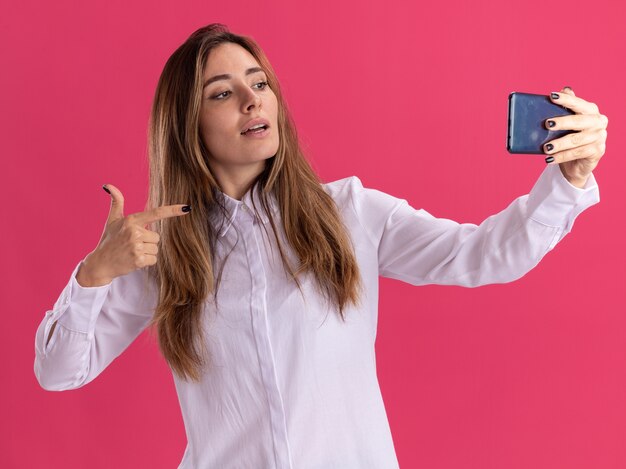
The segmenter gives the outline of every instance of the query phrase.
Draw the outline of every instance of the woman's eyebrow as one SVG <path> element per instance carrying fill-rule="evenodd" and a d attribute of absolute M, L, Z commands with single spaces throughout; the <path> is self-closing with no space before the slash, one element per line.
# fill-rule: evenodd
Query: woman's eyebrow
<path fill-rule="evenodd" d="M 233 75 L 227 74 L 219 74 L 221 75 L 216 75 L 206 80 L 203 85 L 203 89 L 210 84 L 216 81 L 220 80 L 224 80 L 231 79 Z M 245 73 L 246 76 L 261 71 L 261 72 L 265 71 L 262 68 L 258 67 L 251 67 L 253 68 L 248 68 Z"/>

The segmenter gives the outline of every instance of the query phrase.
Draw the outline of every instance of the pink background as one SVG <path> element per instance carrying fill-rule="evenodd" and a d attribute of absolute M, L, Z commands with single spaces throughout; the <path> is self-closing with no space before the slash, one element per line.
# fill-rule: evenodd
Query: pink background
<path fill-rule="evenodd" d="M 377 348 L 379 377 L 402 469 L 626 468 L 626 303 L 624 109 L 626 6 L 617 1 L 430 2 L 366 1 L 305 2 L 282 1 L 163 2 L 157 1 L 4 2 L 0 16 L 2 172 L 2 258 L 0 353 L 4 363 L 1 391 L 0 468 L 175 468 L 187 443 L 171 373 L 147 332 L 93 382 L 81 389 L 58 393 L 41 390 L 33 373 L 35 330 L 65 285 L 75 264 L 97 245 L 109 208 L 109 198 L 100 185 L 112 182 L 125 193 L 127 214 L 143 209 L 147 192 L 146 126 L 155 85 L 166 59 L 196 28 L 215 21 L 258 40 L 275 66 L 308 154 L 325 182 L 355 174 L 368 186 L 388 192 L 438 216 L 476 224 L 530 190 L 544 166 L 542 156 L 510 155 L 505 150 L 507 97 L 512 90 L 547 94 L 569 84 L 580 97 L 595 102 L 610 119 L 607 152 L 596 172 L 603 202 L 580 215 L 571 234 L 531 272 L 516 283 L 471 289 L 435 286 L 418 288 L 383 278 Z"/>

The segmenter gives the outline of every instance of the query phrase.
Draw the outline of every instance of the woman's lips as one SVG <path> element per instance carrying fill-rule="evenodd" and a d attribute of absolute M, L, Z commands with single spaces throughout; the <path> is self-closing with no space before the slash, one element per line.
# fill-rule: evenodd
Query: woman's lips
<path fill-rule="evenodd" d="M 269 127 L 269 122 L 264 118 L 255 118 L 250 120 L 249 120 L 243 128 L 242 133 L 249 128 L 259 124 L 266 125 L 264 126 Z"/>
<path fill-rule="evenodd" d="M 242 134 L 241 135 L 245 137 L 254 138 L 262 138 L 268 135 L 270 131 L 269 127 L 266 128 L 262 130 L 253 131 L 249 131 Z"/>

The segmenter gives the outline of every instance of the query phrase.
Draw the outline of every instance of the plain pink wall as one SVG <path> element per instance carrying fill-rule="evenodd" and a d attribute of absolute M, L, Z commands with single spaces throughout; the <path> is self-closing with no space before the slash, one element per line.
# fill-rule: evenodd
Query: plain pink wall
<path fill-rule="evenodd" d="M 77 262 L 97 245 L 110 206 L 101 184 L 113 183 L 125 193 L 127 214 L 143 209 L 147 192 L 146 125 L 155 85 L 166 59 L 196 28 L 215 21 L 258 40 L 275 67 L 309 156 L 325 182 L 355 174 L 368 186 L 388 192 L 438 216 L 476 223 L 506 207 L 514 198 L 528 192 L 545 165 L 541 156 L 510 155 L 505 151 L 507 96 L 512 90 L 547 94 L 569 84 L 580 97 L 595 102 L 610 119 L 607 153 L 595 172 L 603 201 L 580 216 L 570 234 L 534 270 L 516 283 L 471 289 L 435 286 L 418 288 L 383 278 L 377 348 L 379 377 L 402 469 L 626 468 L 626 258 L 623 239 L 626 226 L 624 137 L 626 10 L 622 1 L 429 2 L 363 1 L 304 2 L 282 1 L 164 2 L 147 1 L 4 2 L 0 18 L 1 72 L 2 218 L 0 257 L 2 261 L 0 351 L 4 364 L 1 391 L 0 468 L 175 468 L 181 458 L 186 439 L 171 374 L 147 332 L 93 382 L 81 389 L 58 393 L 41 390 L 33 373 L 35 331 L 46 310 L 51 308 Z"/>

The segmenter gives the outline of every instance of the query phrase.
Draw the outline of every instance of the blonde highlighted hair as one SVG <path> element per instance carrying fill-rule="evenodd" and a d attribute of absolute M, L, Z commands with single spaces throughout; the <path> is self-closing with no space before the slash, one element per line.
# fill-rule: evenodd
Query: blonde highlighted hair
<path fill-rule="evenodd" d="M 219 185 L 207 163 L 211 157 L 200 136 L 199 121 L 202 98 L 202 79 L 209 52 L 224 41 L 238 44 L 252 54 L 267 75 L 268 85 L 277 97 L 280 143 L 276 154 L 267 160 L 264 170 L 252 184 L 260 189 L 260 204 L 267 214 L 286 271 L 298 287 L 300 273 L 310 272 L 314 275 L 320 292 L 335 305 L 343 320 L 346 305 L 358 303 L 361 281 L 353 247 L 333 200 L 324 190 L 319 179 L 307 161 L 300 147 L 295 126 L 290 116 L 275 73 L 268 59 L 253 39 L 231 33 L 224 24 L 209 24 L 197 30 L 171 55 L 165 65 L 157 85 L 150 115 L 148 142 L 150 173 L 148 209 L 164 205 L 187 203 L 193 208 L 188 215 L 160 220 L 149 227 L 161 235 L 158 262 L 147 269 L 158 289 L 158 302 L 151 324 L 157 331 L 159 348 L 172 370 L 181 378 L 199 381 L 204 367 L 211 363 L 201 331 L 203 306 L 209 294 L 216 295 L 220 275 L 216 271 L 215 247 L 219 228 L 207 222 L 209 214 L 223 208 L 217 195 Z M 280 228 L 299 261 L 298 265 L 290 265 L 278 234 Z M 277 226 L 270 209 L 269 195 L 274 195 L 280 211 L 282 226 Z"/>

